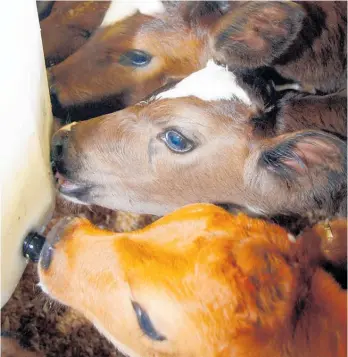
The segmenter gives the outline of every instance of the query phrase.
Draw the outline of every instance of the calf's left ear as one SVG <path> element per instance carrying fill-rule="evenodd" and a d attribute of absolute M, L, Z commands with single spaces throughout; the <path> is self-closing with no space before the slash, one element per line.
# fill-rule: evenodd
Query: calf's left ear
<path fill-rule="evenodd" d="M 291 1 L 284 2 L 262 1 L 252 1 L 234 8 L 217 23 L 213 32 L 215 56 L 216 59 L 232 67 L 237 67 L 252 68 L 272 64 L 273 60 L 277 58 L 287 50 L 294 41 L 302 28 L 305 12 L 302 6 Z"/>

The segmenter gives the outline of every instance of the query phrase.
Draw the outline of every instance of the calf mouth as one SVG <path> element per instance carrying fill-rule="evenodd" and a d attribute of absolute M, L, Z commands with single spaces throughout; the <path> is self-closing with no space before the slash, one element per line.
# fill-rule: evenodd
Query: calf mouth
<path fill-rule="evenodd" d="M 55 175 L 56 179 L 56 186 L 59 192 L 65 199 L 81 204 L 88 204 L 87 200 L 91 187 L 92 186 L 82 182 L 78 182 L 67 178 L 57 171 Z"/>

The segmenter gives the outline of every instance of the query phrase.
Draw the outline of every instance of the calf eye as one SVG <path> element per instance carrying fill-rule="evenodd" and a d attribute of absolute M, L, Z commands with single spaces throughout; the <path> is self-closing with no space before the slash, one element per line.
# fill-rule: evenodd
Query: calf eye
<path fill-rule="evenodd" d="M 194 146 L 191 140 L 188 139 L 180 133 L 178 131 L 171 129 L 162 134 L 161 134 L 160 138 L 164 141 L 168 148 L 174 152 L 179 153 L 185 153 L 193 149 Z"/>
<path fill-rule="evenodd" d="M 120 64 L 125 66 L 142 67 L 146 66 L 151 60 L 152 56 L 146 52 L 138 50 L 134 50 L 126 52 L 119 57 L 119 62 Z"/>
<path fill-rule="evenodd" d="M 147 336 L 153 340 L 157 341 L 161 341 L 166 340 L 166 337 L 158 333 L 155 329 L 148 315 L 137 302 L 132 301 L 132 305 L 136 315 L 138 323 L 141 329 Z"/>

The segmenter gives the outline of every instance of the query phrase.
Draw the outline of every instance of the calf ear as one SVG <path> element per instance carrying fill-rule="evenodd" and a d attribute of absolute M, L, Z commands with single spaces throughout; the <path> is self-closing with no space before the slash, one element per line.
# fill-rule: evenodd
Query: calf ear
<path fill-rule="evenodd" d="M 248 67 L 256 67 L 272 64 L 273 60 L 277 58 L 287 50 L 301 30 L 305 12 L 301 5 L 290 2 L 254 1 L 233 9 L 218 22 L 214 31 L 214 47 L 216 59 L 231 66 Z"/>
<path fill-rule="evenodd" d="M 197 26 L 197 24 L 204 27 L 210 27 L 225 13 L 229 10 L 228 2 L 224 1 L 180 1 L 176 3 L 174 2 L 177 9 L 177 13 L 180 13 L 185 22 L 189 23 L 192 26 Z"/>
<path fill-rule="evenodd" d="M 327 176 L 331 173 L 346 174 L 346 142 L 335 136 L 325 132 L 309 130 L 299 132 L 283 135 L 270 140 L 269 141 L 270 146 L 262 151 L 259 160 L 258 164 L 269 172 L 275 175 L 289 180 L 312 177 L 318 179 L 320 174 Z"/>

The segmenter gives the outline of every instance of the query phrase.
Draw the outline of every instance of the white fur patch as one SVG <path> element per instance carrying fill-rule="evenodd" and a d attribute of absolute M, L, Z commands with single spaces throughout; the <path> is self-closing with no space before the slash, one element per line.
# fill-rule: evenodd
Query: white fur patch
<path fill-rule="evenodd" d="M 112 0 L 111 4 L 104 17 L 101 27 L 104 27 L 115 23 L 121 21 L 126 18 L 133 15 L 138 11 L 143 14 L 152 16 L 158 13 L 162 13 L 166 10 L 160 0 L 139 0 L 135 1 L 129 0 Z"/>
<path fill-rule="evenodd" d="M 209 60 L 205 68 L 193 73 L 184 79 L 172 88 L 156 96 L 156 99 L 161 99 L 193 96 L 208 101 L 219 100 L 236 98 L 247 105 L 251 105 L 251 100 L 247 94 L 237 83 L 235 75 L 225 67 L 217 64 L 212 60 Z"/>

